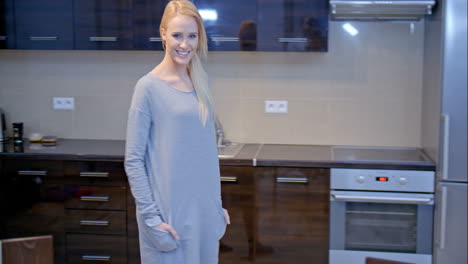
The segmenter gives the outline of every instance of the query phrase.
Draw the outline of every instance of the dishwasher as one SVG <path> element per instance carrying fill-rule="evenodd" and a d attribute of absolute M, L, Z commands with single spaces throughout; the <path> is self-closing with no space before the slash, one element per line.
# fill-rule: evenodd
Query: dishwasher
<path fill-rule="evenodd" d="M 355 169 L 332 168 L 331 173 L 330 190 L 330 237 L 329 264 L 365 264 L 366 257 L 371 257 L 417 264 L 432 264 L 432 249 L 435 173 L 431 171 Z"/>

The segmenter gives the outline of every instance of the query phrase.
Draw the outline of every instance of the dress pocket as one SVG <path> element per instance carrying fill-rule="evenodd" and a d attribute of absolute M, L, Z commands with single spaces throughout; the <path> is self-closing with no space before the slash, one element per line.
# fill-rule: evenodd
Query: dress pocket
<path fill-rule="evenodd" d="M 148 236 L 150 240 L 154 247 L 163 252 L 167 252 L 175 250 L 178 246 L 177 242 L 169 232 L 165 231 L 159 230 L 150 226 L 149 226 L 145 223 L 146 228 L 149 232 Z"/>

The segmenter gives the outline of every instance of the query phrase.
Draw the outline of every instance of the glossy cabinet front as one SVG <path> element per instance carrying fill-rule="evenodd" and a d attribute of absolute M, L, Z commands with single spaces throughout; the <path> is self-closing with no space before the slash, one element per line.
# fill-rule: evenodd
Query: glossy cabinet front
<path fill-rule="evenodd" d="M 62 163 L 42 160 L 4 160 L 4 165 L 2 179 L 0 186 L 1 197 L 0 206 L 2 210 L 2 215 L 0 218 L 0 238 L 17 238 L 33 236 L 52 235 L 54 244 L 54 257 L 55 263 L 65 263 L 65 238 L 64 227 L 65 213 L 63 205 L 64 200 L 62 180 L 63 176 L 61 173 Z"/>
<path fill-rule="evenodd" d="M 121 50 L 132 49 L 132 41 L 131 0 L 80 0 L 74 2 L 75 49 L 90 49 Z"/>
<path fill-rule="evenodd" d="M 14 31 L 14 9 L 13 0 L 0 0 L 0 49 L 11 49 L 15 48 L 16 37 Z"/>
<path fill-rule="evenodd" d="M 282 1 L 276 0 L 258 0 L 258 26 L 257 30 L 258 34 L 258 49 L 264 51 L 292 51 L 296 52 L 313 51 L 327 51 L 328 25 L 328 1 L 318 0 L 286 0 Z"/>
<path fill-rule="evenodd" d="M 134 49 L 143 50 L 163 50 L 162 45 L 162 41 L 160 37 L 159 28 L 160 23 L 162 15 L 164 11 L 165 5 L 165 1 L 143 0 L 133 0 L 133 6 L 132 10 L 133 14 L 133 44 Z"/>
<path fill-rule="evenodd" d="M 59 1 L 53 0 L 38 0 L 34 1 L 26 0 L 14 0 L 15 12 L 16 42 L 18 49 L 73 49 L 73 11 L 72 0 L 63 0 Z"/>

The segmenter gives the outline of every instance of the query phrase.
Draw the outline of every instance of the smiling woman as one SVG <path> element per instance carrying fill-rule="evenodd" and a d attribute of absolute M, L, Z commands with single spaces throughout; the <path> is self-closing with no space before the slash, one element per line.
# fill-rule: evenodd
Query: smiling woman
<path fill-rule="evenodd" d="M 218 263 L 219 241 L 224 234 L 226 227 L 230 222 L 228 212 L 222 208 L 220 184 L 220 175 L 211 96 L 208 90 L 207 77 L 201 62 L 207 52 L 206 36 L 202 20 L 195 6 L 188 0 L 174 0 L 169 2 L 165 10 L 160 27 L 160 32 L 165 52 L 164 59 L 155 68 L 140 79 L 136 85 L 129 111 L 125 160 L 125 168 L 136 205 L 140 244 L 141 264 L 214 264 Z"/>

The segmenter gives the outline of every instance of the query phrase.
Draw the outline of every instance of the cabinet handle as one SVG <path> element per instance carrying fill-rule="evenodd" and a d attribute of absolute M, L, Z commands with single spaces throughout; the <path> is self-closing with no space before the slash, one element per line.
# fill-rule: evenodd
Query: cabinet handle
<path fill-rule="evenodd" d="M 35 41 L 54 41 L 58 40 L 58 37 L 56 36 L 32 36 L 31 35 L 30 40 Z"/>
<path fill-rule="evenodd" d="M 80 220 L 80 225 L 91 226 L 109 226 L 110 222 L 109 221 L 93 220 Z"/>
<path fill-rule="evenodd" d="M 237 182 L 238 180 L 236 176 L 221 176 L 220 178 L 221 182 Z"/>
<path fill-rule="evenodd" d="M 308 39 L 306 38 L 278 38 L 278 41 L 281 43 L 304 43 L 308 42 Z"/>
<path fill-rule="evenodd" d="M 107 172 L 80 172 L 80 177 L 92 177 L 105 178 L 109 177 L 109 173 Z"/>
<path fill-rule="evenodd" d="M 93 42 L 115 42 L 117 41 L 117 37 L 89 37 L 89 40 Z"/>
<path fill-rule="evenodd" d="M 105 261 L 109 262 L 111 260 L 111 256 L 104 256 L 88 255 L 83 255 L 82 258 L 83 261 Z"/>
<path fill-rule="evenodd" d="M 302 183 L 306 184 L 308 183 L 308 179 L 304 177 L 305 178 L 293 178 L 277 177 L 276 180 L 279 183 Z"/>
<path fill-rule="evenodd" d="M 162 38 L 158 37 L 150 37 L 149 40 L 149 42 L 162 42 Z"/>
<path fill-rule="evenodd" d="M 6 40 L 7 38 L 7 36 L 0 36 L 0 40 Z"/>
<path fill-rule="evenodd" d="M 45 176 L 47 175 L 47 171 L 43 171 L 27 170 L 20 170 L 19 172 L 18 170 L 18 175 L 31 176 Z"/>
<path fill-rule="evenodd" d="M 212 42 L 213 41 L 220 42 L 238 42 L 239 40 L 239 38 L 237 37 L 211 37 Z"/>
<path fill-rule="evenodd" d="M 107 202 L 109 201 L 109 197 L 107 196 L 81 196 L 80 199 L 82 201 L 90 201 L 103 202 Z"/>

